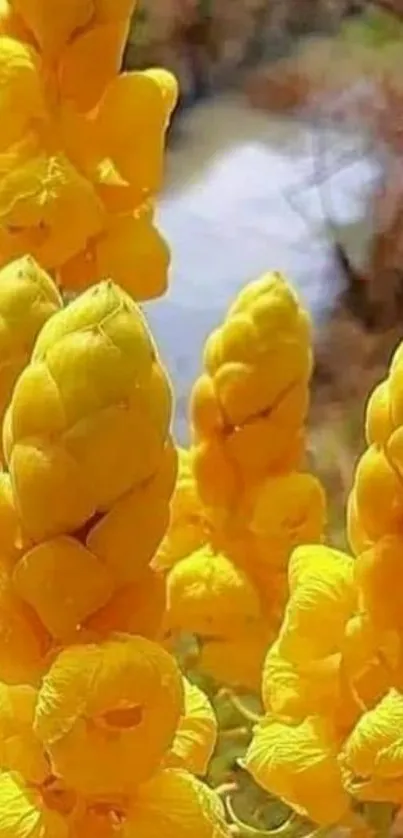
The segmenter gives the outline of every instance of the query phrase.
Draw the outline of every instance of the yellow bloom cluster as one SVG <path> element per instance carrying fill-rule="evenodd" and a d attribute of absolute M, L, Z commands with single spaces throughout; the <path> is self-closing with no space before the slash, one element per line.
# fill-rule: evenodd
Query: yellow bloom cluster
<path fill-rule="evenodd" d="M 269 640 L 278 627 L 287 594 L 287 562 L 293 546 L 322 538 L 326 506 L 321 486 L 315 478 L 301 470 L 304 447 L 304 431 L 312 360 L 309 318 L 282 276 L 273 272 L 248 285 L 230 308 L 222 325 L 208 338 L 204 355 L 204 371 L 193 387 L 191 402 L 191 449 L 180 453 L 179 478 L 173 501 L 171 525 L 156 558 L 156 565 L 167 572 L 167 603 L 166 626 L 171 633 L 185 632 L 197 635 L 201 643 L 200 668 L 223 683 L 258 690 L 262 662 Z"/>
<path fill-rule="evenodd" d="M 166 289 L 169 250 L 153 224 L 155 195 L 161 185 L 165 131 L 177 97 L 175 78 L 163 70 L 118 74 L 135 0 L 58 0 L 56 11 L 54 0 L 0 0 L 0 119 L 2 126 L 0 141 L 0 264 L 29 253 L 67 289 L 79 290 L 110 276 L 138 300 L 158 296 Z"/>
<path fill-rule="evenodd" d="M 30 359 L 17 376 L 4 422 L 4 451 L 8 469 L 0 475 L 0 835 L 9 838 L 171 838 L 225 838 L 227 831 L 219 798 L 194 776 L 204 774 L 216 742 L 216 720 L 209 702 L 201 692 L 183 678 L 174 659 L 156 641 L 164 608 L 164 579 L 149 565 L 168 524 L 169 504 L 176 477 L 176 453 L 169 436 L 171 395 L 169 383 L 141 311 L 126 293 L 110 281 L 99 283 L 63 309 L 52 282 L 30 259 L 8 267 L 10 288 L 21 286 L 29 302 L 32 284 L 36 284 L 39 315 L 45 322 L 37 336 Z M 17 339 L 27 325 L 27 348 L 36 322 L 10 290 L 8 310 Z"/>
<path fill-rule="evenodd" d="M 403 804 L 403 744 L 401 727 L 403 720 L 403 595 L 399 577 L 403 552 L 403 461 L 400 449 L 403 421 L 403 349 L 402 344 L 393 358 L 387 380 L 378 386 L 369 400 L 366 419 L 367 449 L 358 464 L 349 504 L 349 533 L 356 560 L 321 545 L 300 547 L 293 553 L 289 568 L 290 597 L 278 637 L 268 652 L 263 671 L 262 693 L 266 716 L 256 730 L 246 758 L 247 767 L 259 784 L 283 798 L 298 811 L 325 825 L 352 818 L 353 801 Z"/>

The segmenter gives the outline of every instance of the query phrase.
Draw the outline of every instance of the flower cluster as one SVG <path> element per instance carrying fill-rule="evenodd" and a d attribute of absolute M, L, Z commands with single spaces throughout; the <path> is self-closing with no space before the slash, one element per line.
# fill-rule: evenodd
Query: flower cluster
<path fill-rule="evenodd" d="M 349 504 L 349 535 L 356 559 L 320 545 L 299 547 L 293 554 L 289 568 L 290 595 L 281 629 L 267 655 L 263 671 L 262 693 L 266 715 L 255 731 L 245 764 L 259 784 L 283 798 L 298 811 L 322 825 L 351 820 L 357 803 L 366 805 L 376 802 L 401 805 L 403 801 L 403 752 L 401 727 L 403 716 L 402 642 L 403 638 L 403 599 L 399 577 L 403 549 L 402 526 L 403 501 L 402 458 L 400 447 L 403 412 L 403 349 L 402 345 L 393 357 L 388 378 L 376 388 L 368 403 L 366 421 L 367 449 L 358 464 Z"/>
<path fill-rule="evenodd" d="M 110 281 L 104 281 L 49 317 L 39 332 L 29 361 L 17 378 L 4 421 L 4 451 L 8 470 L 0 474 L 0 835 L 30 838 L 131 838 L 135 835 L 222 838 L 227 834 L 219 799 L 194 776 L 204 774 L 215 745 L 217 720 L 205 695 L 183 678 L 174 659 L 155 640 L 164 609 L 164 579 L 148 565 L 168 525 L 169 503 L 176 477 L 176 453 L 169 436 L 171 395 L 169 383 L 141 311 L 127 294 Z M 23 263 L 47 291 L 51 301 L 51 282 L 31 260 Z M 22 330 L 29 318 L 16 293 L 15 320 Z M 25 289 L 28 280 L 18 261 L 13 282 Z M 57 310 L 58 295 L 54 287 L 53 299 Z"/>
<path fill-rule="evenodd" d="M 29 253 L 46 269 L 51 271 L 65 289 L 80 290 L 109 276 L 137 299 L 159 296 L 165 290 L 170 252 L 153 224 L 155 195 L 162 180 L 165 130 L 177 97 L 175 78 L 162 70 L 118 74 L 135 0 L 59 0 L 56 13 L 53 0 L 2 0 L 0 11 L 0 118 L 2 126 L 0 141 L 0 264 Z"/>
<path fill-rule="evenodd" d="M 180 454 L 179 477 L 173 501 L 171 526 L 156 557 L 156 565 L 167 571 L 167 631 L 195 634 L 201 642 L 199 668 L 220 681 L 254 690 L 258 688 L 264 652 L 280 621 L 287 593 L 287 562 L 293 546 L 322 538 L 326 508 L 322 489 L 317 479 L 301 470 L 304 450 L 304 425 L 308 403 L 312 360 L 309 319 L 283 277 L 273 272 L 246 286 L 230 309 L 222 325 L 208 338 L 204 355 L 204 372 L 194 385 L 191 400 L 191 449 Z"/>

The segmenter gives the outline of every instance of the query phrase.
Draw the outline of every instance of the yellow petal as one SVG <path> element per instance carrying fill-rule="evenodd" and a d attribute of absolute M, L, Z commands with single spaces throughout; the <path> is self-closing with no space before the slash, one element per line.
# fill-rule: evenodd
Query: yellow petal
<path fill-rule="evenodd" d="M 0 669 L 2 680 L 7 683 L 14 684 L 32 683 L 37 680 L 43 666 L 43 659 L 49 648 L 50 642 L 49 636 L 33 611 L 22 601 L 17 597 L 7 573 L 1 570 L 0 575 Z"/>
<path fill-rule="evenodd" d="M 320 482 L 310 474 L 290 473 L 269 478 L 261 483 L 256 494 L 256 500 L 250 525 L 252 532 L 261 538 L 267 539 L 267 551 L 286 550 L 288 555 L 299 544 L 319 542 L 321 539 L 325 523 L 326 503 L 324 492 Z"/>
<path fill-rule="evenodd" d="M 395 690 L 391 690 L 372 710 L 364 713 L 347 741 L 341 757 L 343 768 L 347 773 L 350 790 L 361 799 L 380 799 L 401 802 L 403 798 L 403 749 L 400 731 L 402 726 L 403 712 L 403 695 Z"/>
<path fill-rule="evenodd" d="M 51 635 L 58 640 L 68 637 L 79 627 L 81 623 L 108 601 L 113 591 L 112 579 L 104 565 L 75 539 L 63 535 L 58 538 L 41 544 L 24 555 L 14 569 L 13 580 L 17 592 L 36 612 Z"/>
<path fill-rule="evenodd" d="M 56 771 L 61 773 L 67 783 L 81 793 L 102 795 L 127 793 L 151 775 L 172 743 L 182 710 L 183 692 L 182 680 L 175 661 L 160 646 L 143 638 L 123 638 L 97 645 L 71 647 L 60 654 L 46 675 L 39 693 L 36 715 L 36 732 L 50 754 Z"/>
<path fill-rule="evenodd" d="M 121 67 L 123 52 L 128 32 L 128 21 L 124 19 L 101 25 L 97 25 L 80 35 L 71 43 L 67 45 L 60 57 L 58 79 L 61 95 L 65 100 L 73 102 L 79 110 L 87 112 L 96 106 L 109 84 L 113 82 Z M 94 66 L 98 68 L 94 73 Z"/>
<path fill-rule="evenodd" d="M 139 835 L 143 838 L 212 838 L 225 838 L 229 835 L 224 820 L 223 808 L 218 797 L 213 791 L 185 772 L 173 769 L 167 769 L 160 772 L 149 782 L 138 790 L 137 797 L 133 800 L 126 825 L 123 831 L 123 838 L 132 838 Z"/>
<path fill-rule="evenodd" d="M 356 595 L 353 576 L 354 563 L 350 557 L 326 547 L 318 545 L 299 547 L 292 555 L 289 570 L 290 589 L 291 593 L 285 616 L 280 638 L 280 648 L 282 653 L 291 660 L 301 662 L 317 657 L 326 657 L 338 649 L 342 638 L 347 621 L 352 615 L 356 602 Z"/>
<path fill-rule="evenodd" d="M 0 683 L 0 764 L 2 770 L 11 771 L 17 771 L 28 781 L 37 785 L 42 784 L 50 773 L 49 764 L 41 745 L 33 732 L 34 714 L 37 696 L 36 690 L 28 686 L 10 686 Z"/>
<path fill-rule="evenodd" d="M 54 8 L 51 0 L 12 0 L 12 6 L 21 16 L 25 23 L 33 33 L 42 51 L 52 57 L 58 56 L 60 49 L 70 40 L 74 33 L 81 29 L 89 23 L 93 14 L 94 0 L 60 0 L 58 7 L 58 14 L 54 16 Z"/>
<path fill-rule="evenodd" d="M 39 793 L 33 789 L 28 788 L 18 774 L 6 773 L 0 775 L 0 795 L 2 803 L 0 814 L 0 833 L 3 838 L 68 838 L 68 822 L 56 812 L 49 809 L 44 805 Z"/>
<path fill-rule="evenodd" d="M 0 140 L 0 151 L 3 152 L 27 133 L 34 124 L 45 118 L 45 107 L 44 94 L 41 84 L 41 63 L 38 55 L 32 47 L 13 38 L 0 37 L 0 118 L 3 125 Z"/>
<path fill-rule="evenodd" d="M 103 229 L 104 217 L 102 205 L 92 186 L 72 165 L 62 152 L 49 157 L 40 150 L 36 150 L 20 145 L 11 148 L 9 152 L 0 155 L 0 224 L 7 230 L 20 254 L 28 252 L 45 268 L 56 268 L 84 248 L 89 238 L 98 234 Z"/>
<path fill-rule="evenodd" d="M 250 629 L 261 617 L 259 596 L 244 573 L 236 568 L 224 555 L 216 554 L 206 547 L 177 563 L 169 573 L 167 588 L 167 611 L 170 624 L 185 631 L 206 636 L 231 636 L 246 628 Z"/>
<path fill-rule="evenodd" d="M 122 588 L 114 594 L 106 605 L 90 617 L 85 624 L 87 628 L 94 631 L 105 639 L 113 632 L 144 636 L 154 640 L 160 632 L 165 606 L 165 581 L 162 575 L 156 571 L 146 568 L 135 582 Z"/>
<path fill-rule="evenodd" d="M 107 234 L 99 240 L 96 250 L 96 255 L 98 271 L 98 279 L 107 276 L 113 277 L 116 282 L 137 300 L 141 301 L 158 297 L 165 292 L 167 285 L 167 277 L 170 258 L 169 250 L 164 240 L 149 219 L 140 215 L 139 217 L 131 216 L 121 217 L 112 223 Z"/>
<path fill-rule="evenodd" d="M 336 823 L 343 817 L 349 806 L 349 798 L 342 785 L 341 773 L 337 761 L 337 749 L 328 731 L 317 718 L 308 718 L 298 725 L 291 726 L 267 717 L 255 730 L 252 741 L 246 756 L 246 767 L 258 784 L 271 793 L 281 798 L 298 812 L 323 825 Z"/>
<path fill-rule="evenodd" d="M 215 747 L 217 736 L 217 720 L 212 706 L 206 695 L 196 686 L 184 678 L 185 698 L 185 707 L 168 759 L 168 764 L 174 767 L 183 768 L 197 775 L 205 775 Z"/>

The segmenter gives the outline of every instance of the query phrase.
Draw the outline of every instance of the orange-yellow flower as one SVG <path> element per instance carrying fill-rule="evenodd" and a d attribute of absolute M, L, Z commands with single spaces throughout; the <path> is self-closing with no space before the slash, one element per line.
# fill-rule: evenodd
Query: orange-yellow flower
<path fill-rule="evenodd" d="M 37 694 L 36 690 L 29 686 L 10 686 L 0 683 L 0 766 L 2 771 L 16 771 L 22 774 L 29 784 L 41 785 L 50 774 L 50 766 L 42 747 L 34 733 L 33 726 Z"/>
<path fill-rule="evenodd" d="M 183 699 L 183 686 L 180 674 L 174 659 L 158 645 L 144 638 L 123 637 L 96 645 L 86 645 L 71 647 L 60 653 L 46 675 L 39 692 L 35 722 L 35 731 L 51 757 L 54 768 L 73 789 L 86 795 L 119 795 L 131 792 L 154 773 L 166 752 L 173 742 L 182 711 Z"/>
<path fill-rule="evenodd" d="M 29 786 L 20 774 L 11 772 L 6 772 L 0 775 L 0 793 L 2 804 L 0 815 L 0 833 L 6 838 L 51 838 L 68 838 L 69 832 L 67 820 L 62 814 L 47 805 L 40 790 Z"/>

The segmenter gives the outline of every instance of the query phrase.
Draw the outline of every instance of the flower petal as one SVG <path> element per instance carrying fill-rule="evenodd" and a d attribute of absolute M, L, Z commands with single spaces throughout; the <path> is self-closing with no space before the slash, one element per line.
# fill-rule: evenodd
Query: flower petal
<path fill-rule="evenodd" d="M 185 706 L 171 750 L 167 759 L 170 766 L 183 768 L 194 774 L 202 776 L 207 772 L 208 766 L 215 747 L 217 736 L 217 720 L 212 706 L 206 695 L 195 685 L 184 679 L 185 697 Z"/>
<path fill-rule="evenodd" d="M 68 825 L 66 820 L 56 812 L 52 811 L 44 806 L 39 793 L 25 786 L 21 777 L 17 774 L 3 773 L 0 777 L 0 795 L 2 803 L 0 811 L 0 833 L 3 838 L 68 838 Z"/>
<path fill-rule="evenodd" d="M 291 726 L 267 717 L 256 730 L 246 756 L 246 767 L 257 783 L 271 793 L 281 798 L 298 812 L 323 825 L 337 823 L 346 812 L 349 805 L 349 797 L 343 788 L 340 770 L 337 761 L 337 748 L 327 730 L 318 719 L 309 718 L 296 726 Z"/>
<path fill-rule="evenodd" d="M 61 536 L 50 541 L 42 543 L 26 553 L 16 566 L 12 577 L 17 593 L 34 609 L 53 638 L 61 640 L 72 635 L 82 622 L 108 601 L 114 589 L 112 578 L 103 564 L 77 540 L 66 536 Z"/>

